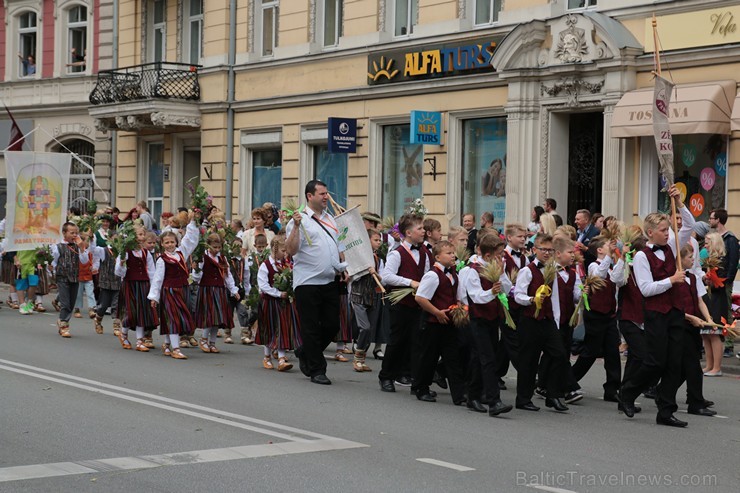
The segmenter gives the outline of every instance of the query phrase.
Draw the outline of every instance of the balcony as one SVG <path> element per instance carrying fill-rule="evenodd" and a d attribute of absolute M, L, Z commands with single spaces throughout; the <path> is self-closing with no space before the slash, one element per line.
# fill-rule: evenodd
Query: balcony
<path fill-rule="evenodd" d="M 96 85 L 89 97 L 90 103 L 89 114 L 96 119 L 96 127 L 102 131 L 111 129 L 133 131 L 149 128 L 165 129 L 175 127 L 200 127 L 201 119 L 199 106 L 200 92 L 198 77 L 198 66 L 178 63 L 156 62 L 140 65 L 99 72 Z"/>

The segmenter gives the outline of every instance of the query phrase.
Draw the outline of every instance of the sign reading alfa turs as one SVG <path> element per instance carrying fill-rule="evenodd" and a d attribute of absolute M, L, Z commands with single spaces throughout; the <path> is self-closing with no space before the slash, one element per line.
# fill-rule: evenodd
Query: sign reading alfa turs
<path fill-rule="evenodd" d="M 334 153 L 356 153 L 357 126 L 357 120 L 355 119 L 330 117 L 328 120 L 328 144 L 329 152 Z"/>
<path fill-rule="evenodd" d="M 415 47 L 407 49 L 373 53 L 368 58 L 368 85 L 374 85 L 417 80 L 423 80 L 488 72 L 492 72 L 491 60 L 497 45 L 503 38 L 499 36 L 490 38 L 432 46 Z"/>

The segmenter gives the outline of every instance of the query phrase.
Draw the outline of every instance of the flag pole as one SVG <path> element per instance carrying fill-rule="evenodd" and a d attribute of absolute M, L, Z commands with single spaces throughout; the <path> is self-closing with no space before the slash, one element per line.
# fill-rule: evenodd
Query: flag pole
<path fill-rule="evenodd" d="M 683 270 L 680 251 L 680 247 L 678 235 L 677 216 L 676 204 L 674 198 L 669 196 L 670 197 L 671 209 L 672 227 L 674 232 L 674 236 L 676 244 L 676 259 L 678 270 Z M 655 13 L 652 14 L 652 22 L 654 46 L 654 66 L 656 75 L 661 77 L 661 66 L 659 44 L 657 29 L 657 19 Z M 667 184 L 669 188 L 674 185 L 673 183 Z M 669 95 L 667 99 L 671 98 Z"/>

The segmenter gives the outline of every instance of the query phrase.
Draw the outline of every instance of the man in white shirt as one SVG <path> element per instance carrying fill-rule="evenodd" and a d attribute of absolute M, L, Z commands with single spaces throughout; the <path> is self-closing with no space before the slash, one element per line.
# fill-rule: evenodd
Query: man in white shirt
<path fill-rule="evenodd" d="M 347 265 L 342 262 L 338 237 L 338 229 L 333 217 L 326 211 L 329 197 L 327 186 L 322 181 L 312 180 L 306 185 L 305 192 L 307 205 L 302 212 L 296 211 L 286 228 L 286 250 L 294 260 L 293 283 L 300 322 L 303 345 L 296 350 L 300 369 L 313 383 L 328 385 L 332 382 L 326 376 L 326 361 L 322 353 L 339 331 L 339 285 L 336 276 L 343 275 Z"/>

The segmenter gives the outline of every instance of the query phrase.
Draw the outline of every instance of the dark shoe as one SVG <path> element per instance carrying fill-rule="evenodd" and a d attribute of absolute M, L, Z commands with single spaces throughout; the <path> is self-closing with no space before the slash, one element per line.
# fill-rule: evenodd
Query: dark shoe
<path fill-rule="evenodd" d="M 322 385 L 331 385 L 332 382 L 323 374 L 318 374 L 320 375 L 312 376 L 311 378 L 311 382 L 314 383 Z"/>
<path fill-rule="evenodd" d="M 504 404 L 501 400 L 498 400 L 493 403 L 489 405 L 489 416 L 498 416 L 498 415 L 510 412 L 513 408 L 513 406 Z"/>
<path fill-rule="evenodd" d="M 713 407 L 715 403 L 712 401 L 708 400 L 704 400 L 703 405 L 703 407 L 710 408 L 708 407 Z"/>
<path fill-rule="evenodd" d="M 308 366 L 303 357 L 303 353 L 301 349 L 300 353 L 299 355 L 299 350 L 295 350 L 295 354 L 298 359 L 299 363 L 299 368 L 302 373 L 307 377 L 311 376 L 309 371 Z"/>
<path fill-rule="evenodd" d="M 396 392 L 394 384 L 392 380 L 380 380 L 380 385 L 381 391 L 386 392 Z"/>
<path fill-rule="evenodd" d="M 537 387 L 535 390 L 535 394 L 541 398 L 545 398 L 547 397 L 547 393 L 545 389 Z"/>
<path fill-rule="evenodd" d="M 619 403 L 619 399 L 616 393 L 612 394 L 604 394 L 603 399 L 604 401 L 608 402 Z"/>
<path fill-rule="evenodd" d="M 525 404 L 517 404 L 515 409 L 519 409 L 529 411 L 538 411 L 541 409 L 540 408 L 536 406 L 530 401 Z"/>
<path fill-rule="evenodd" d="M 384 354 L 382 350 L 381 349 L 377 349 L 372 352 L 374 359 L 379 360 L 383 360 L 384 358 Z"/>
<path fill-rule="evenodd" d="M 433 379 L 433 383 L 434 383 L 443 389 L 447 389 L 448 385 L 446 379 L 440 375 L 435 371 Z"/>
<path fill-rule="evenodd" d="M 731 348 L 725 348 L 723 352 L 723 358 L 732 358 L 733 356 L 733 349 Z"/>
<path fill-rule="evenodd" d="M 640 406 L 634 405 L 634 412 L 635 414 L 640 413 L 642 409 Z M 622 404 L 620 403 L 618 403 L 618 411 L 620 412 L 624 412 L 624 408 Z"/>
<path fill-rule="evenodd" d="M 659 416 L 656 419 L 656 423 L 662 425 L 684 428 L 688 425 L 688 423 L 680 420 L 671 415 L 669 418 L 663 418 Z"/>
<path fill-rule="evenodd" d="M 623 412 L 627 417 L 632 418 L 636 412 L 636 407 L 633 401 L 629 402 L 621 399 L 618 405 L 618 411 Z"/>
<path fill-rule="evenodd" d="M 429 392 L 421 394 L 417 394 L 417 399 L 424 402 L 436 402 L 436 400 Z"/>
<path fill-rule="evenodd" d="M 643 396 L 649 399 L 655 400 L 657 396 L 657 392 L 656 387 L 653 386 L 643 393 Z"/>
<path fill-rule="evenodd" d="M 583 395 L 578 393 L 574 391 L 567 393 L 563 400 L 567 404 L 571 404 L 575 402 L 580 401 L 583 397 Z"/>
<path fill-rule="evenodd" d="M 407 377 L 406 375 L 395 380 L 395 385 L 397 385 L 405 387 L 410 387 L 412 383 L 412 382 L 411 378 Z"/>
<path fill-rule="evenodd" d="M 499 389 L 502 390 L 507 390 L 507 388 L 504 380 L 500 378 L 499 377 L 498 383 Z"/>
<path fill-rule="evenodd" d="M 562 412 L 568 411 L 568 407 L 562 402 L 560 398 L 546 398 L 545 405 L 549 408 L 553 408 L 555 411 Z"/>
<path fill-rule="evenodd" d="M 705 407 L 703 408 L 694 409 L 690 408 L 688 410 L 688 414 L 711 417 L 717 414 L 717 412 L 707 408 Z"/>
<path fill-rule="evenodd" d="M 482 405 L 480 401 L 476 400 L 470 400 L 468 401 L 467 402 L 467 406 L 470 410 L 481 413 L 485 413 L 486 412 L 486 408 Z"/>
<path fill-rule="evenodd" d="M 412 387 L 410 391 L 411 395 L 417 396 L 418 394 L 418 389 L 416 389 Z M 428 390 L 427 393 L 429 393 L 431 396 L 436 398 L 437 397 L 437 393 L 436 392 L 432 390 Z"/>

